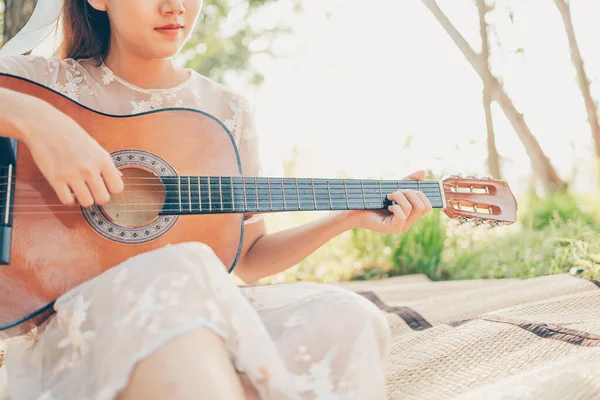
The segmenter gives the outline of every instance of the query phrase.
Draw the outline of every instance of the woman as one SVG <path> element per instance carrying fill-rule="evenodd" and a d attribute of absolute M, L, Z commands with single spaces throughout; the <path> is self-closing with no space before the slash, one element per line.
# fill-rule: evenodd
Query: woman
<path fill-rule="evenodd" d="M 14 399 L 248 399 L 385 399 L 384 371 L 389 349 L 389 327 L 376 306 L 352 292 L 325 285 L 304 283 L 239 289 L 211 249 L 202 243 L 181 243 L 134 257 L 64 294 L 55 303 L 56 312 L 35 334 L 7 341 L 7 364 L 11 394 Z M 229 127 L 239 147 L 244 175 L 260 175 L 254 119 L 246 101 L 223 87 L 190 70 L 178 67 L 173 60 L 194 28 L 201 9 L 202 0 L 65 0 L 63 12 L 63 40 L 61 59 L 23 56 L 0 57 L 0 72 L 22 76 L 52 88 L 93 109 L 110 114 L 129 114 L 175 106 L 199 109 L 216 116 Z M 70 118 L 41 100 L 0 88 L 0 134 L 18 139 L 30 149 L 35 161 L 63 204 L 101 205 L 123 190 L 123 182 L 109 155 Z M 245 222 L 243 249 L 235 273 L 248 283 L 292 267 L 336 235 L 354 227 L 389 233 L 405 231 L 432 207 L 422 192 L 393 192 L 387 197 L 398 202 L 387 211 L 348 211 L 332 213 L 312 223 L 268 235 L 262 218 L 255 216 Z M 406 179 L 423 179 L 422 170 Z"/>

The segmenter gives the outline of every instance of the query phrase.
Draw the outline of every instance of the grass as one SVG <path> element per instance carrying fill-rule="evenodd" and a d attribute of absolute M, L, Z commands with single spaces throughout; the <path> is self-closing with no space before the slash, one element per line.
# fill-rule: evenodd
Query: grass
<path fill-rule="evenodd" d="M 399 275 L 422 273 L 435 280 L 510 278 L 524 278 L 568 272 L 582 274 L 593 279 L 600 279 L 600 223 L 595 208 L 587 209 L 577 197 L 567 194 L 558 194 L 542 197 L 531 194 L 519 204 L 520 210 L 517 224 L 490 230 L 465 226 L 457 228 L 447 228 L 448 218 L 440 210 L 435 210 L 414 224 L 408 232 L 394 235 L 385 235 L 365 230 L 352 230 L 335 238 L 292 269 L 264 280 L 268 282 L 318 281 L 325 282 L 378 279 Z M 279 229 L 303 222 L 297 214 L 280 223 Z M 303 215 L 304 220 L 319 217 L 314 214 Z"/>

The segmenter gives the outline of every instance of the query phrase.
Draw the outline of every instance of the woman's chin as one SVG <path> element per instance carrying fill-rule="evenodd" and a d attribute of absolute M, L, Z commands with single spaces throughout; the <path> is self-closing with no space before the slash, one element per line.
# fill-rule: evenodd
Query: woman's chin
<path fill-rule="evenodd" d="M 180 52 L 180 46 L 160 46 L 160 47 L 152 49 L 152 58 L 157 59 L 166 59 L 174 57 Z"/>

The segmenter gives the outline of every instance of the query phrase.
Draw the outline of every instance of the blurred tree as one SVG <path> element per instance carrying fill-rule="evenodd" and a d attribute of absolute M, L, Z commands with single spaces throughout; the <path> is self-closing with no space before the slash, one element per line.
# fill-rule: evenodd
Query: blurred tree
<path fill-rule="evenodd" d="M 2 36 L 0 43 L 1 44 L 14 36 L 26 23 L 29 19 L 35 7 L 37 0 L 3 0 L 3 4 L 0 8 L 3 12 L 2 19 Z"/>
<path fill-rule="evenodd" d="M 507 117 L 524 146 L 525 150 L 531 161 L 534 172 L 548 192 L 565 191 L 568 185 L 560 177 L 525 121 L 523 116 L 517 109 L 497 78 L 492 74 L 482 54 L 476 53 L 440 8 L 436 0 L 421 0 L 434 16 L 463 54 L 467 60 L 478 74 L 484 83 L 489 85 L 493 101 L 497 102 Z"/>
<path fill-rule="evenodd" d="M 496 146 L 494 129 L 491 109 L 493 92 L 493 83 L 489 78 L 491 74 L 482 79 L 483 83 L 483 103 L 486 122 L 488 155 L 487 162 L 487 168 L 490 175 L 501 180 L 500 157 Z M 480 33 L 482 46 L 481 53 L 482 60 L 486 69 L 490 70 L 489 62 L 490 54 L 490 50 L 488 34 L 488 24 L 486 20 L 486 15 L 493 8 L 486 4 L 485 0 L 476 0 L 479 15 Z"/>
<path fill-rule="evenodd" d="M 584 100 L 589 124 L 592 132 L 592 136 L 594 143 L 595 152 L 598 159 L 600 159 L 600 127 L 596 102 L 592 98 L 590 90 L 590 81 L 587 76 L 584 66 L 584 62 L 577 42 L 571 17 L 570 0 L 554 0 L 563 20 L 565 31 L 567 35 L 569 44 L 572 62 L 575 68 L 580 89 Z"/>
<path fill-rule="evenodd" d="M 272 45 L 278 36 L 290 31 L 288 28 L 278 23 L 274 26 L 264 27 L 253 26 L 251 22 L 262 10 L 274 5 L 286 5 L 295 12 L 301 11 L 301 0 L 205 0 L 197 27 L 181 53 L 185 58 L 187 67 L 192 68 L 204 75 L 219 82 L 223 82 L 225 73 L 229 71 L 243 71 L 246 79 L 259 86 L 264 78 L 251 64 L 252 57 L 258 54 L 272 55 Z M 28 20 L 38 0 L 0 0 L 5 7 L 3 30 L 0 40 L 0 45 L 14 36 Z"/>
<path fill-rule="evenodd" d="M 294 11 L 299 12 L 301 8 L 301 0 L 251 0 L 243 1 L 221 0 L 205 0 L 202 13 L 197 28 L 181 53 L 187 58 L 187 66 L 219 82 L 223 82 L 226 72 L 232 71 L 241 72 L 253 84 L 260 85 L 265 77 L 251 65 L 252 57 L 261 54 L 273 56 L 273 43 L 276 38 L 292 31 L 287 27 L 278 22 L 268 27 L 252 25 L 253 18 L 269 7 L 286 5 Z"/>

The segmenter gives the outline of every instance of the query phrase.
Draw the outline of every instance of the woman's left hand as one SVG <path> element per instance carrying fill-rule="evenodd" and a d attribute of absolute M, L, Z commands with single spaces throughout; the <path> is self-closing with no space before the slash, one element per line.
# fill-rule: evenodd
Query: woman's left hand
<path fill-rule="evenodd" d="M 386 196 L 390 200 L 394 200 L 397 204 L 388 207 L 388 210 L 353 210 L 347 211 L 349 218 L 354 220 L 354 227 L 366 229 L 388 234 L 393 233 L 406 232 L 412 225 L 417 220 L 432 210 L 432 206 L 429 200 L 423 192 L 411 190 L 399 190 Z M 422 180 L 425 176 L 425 171 L 421 170 L 415 172 L 404 178 L 406 180 Z"/>

